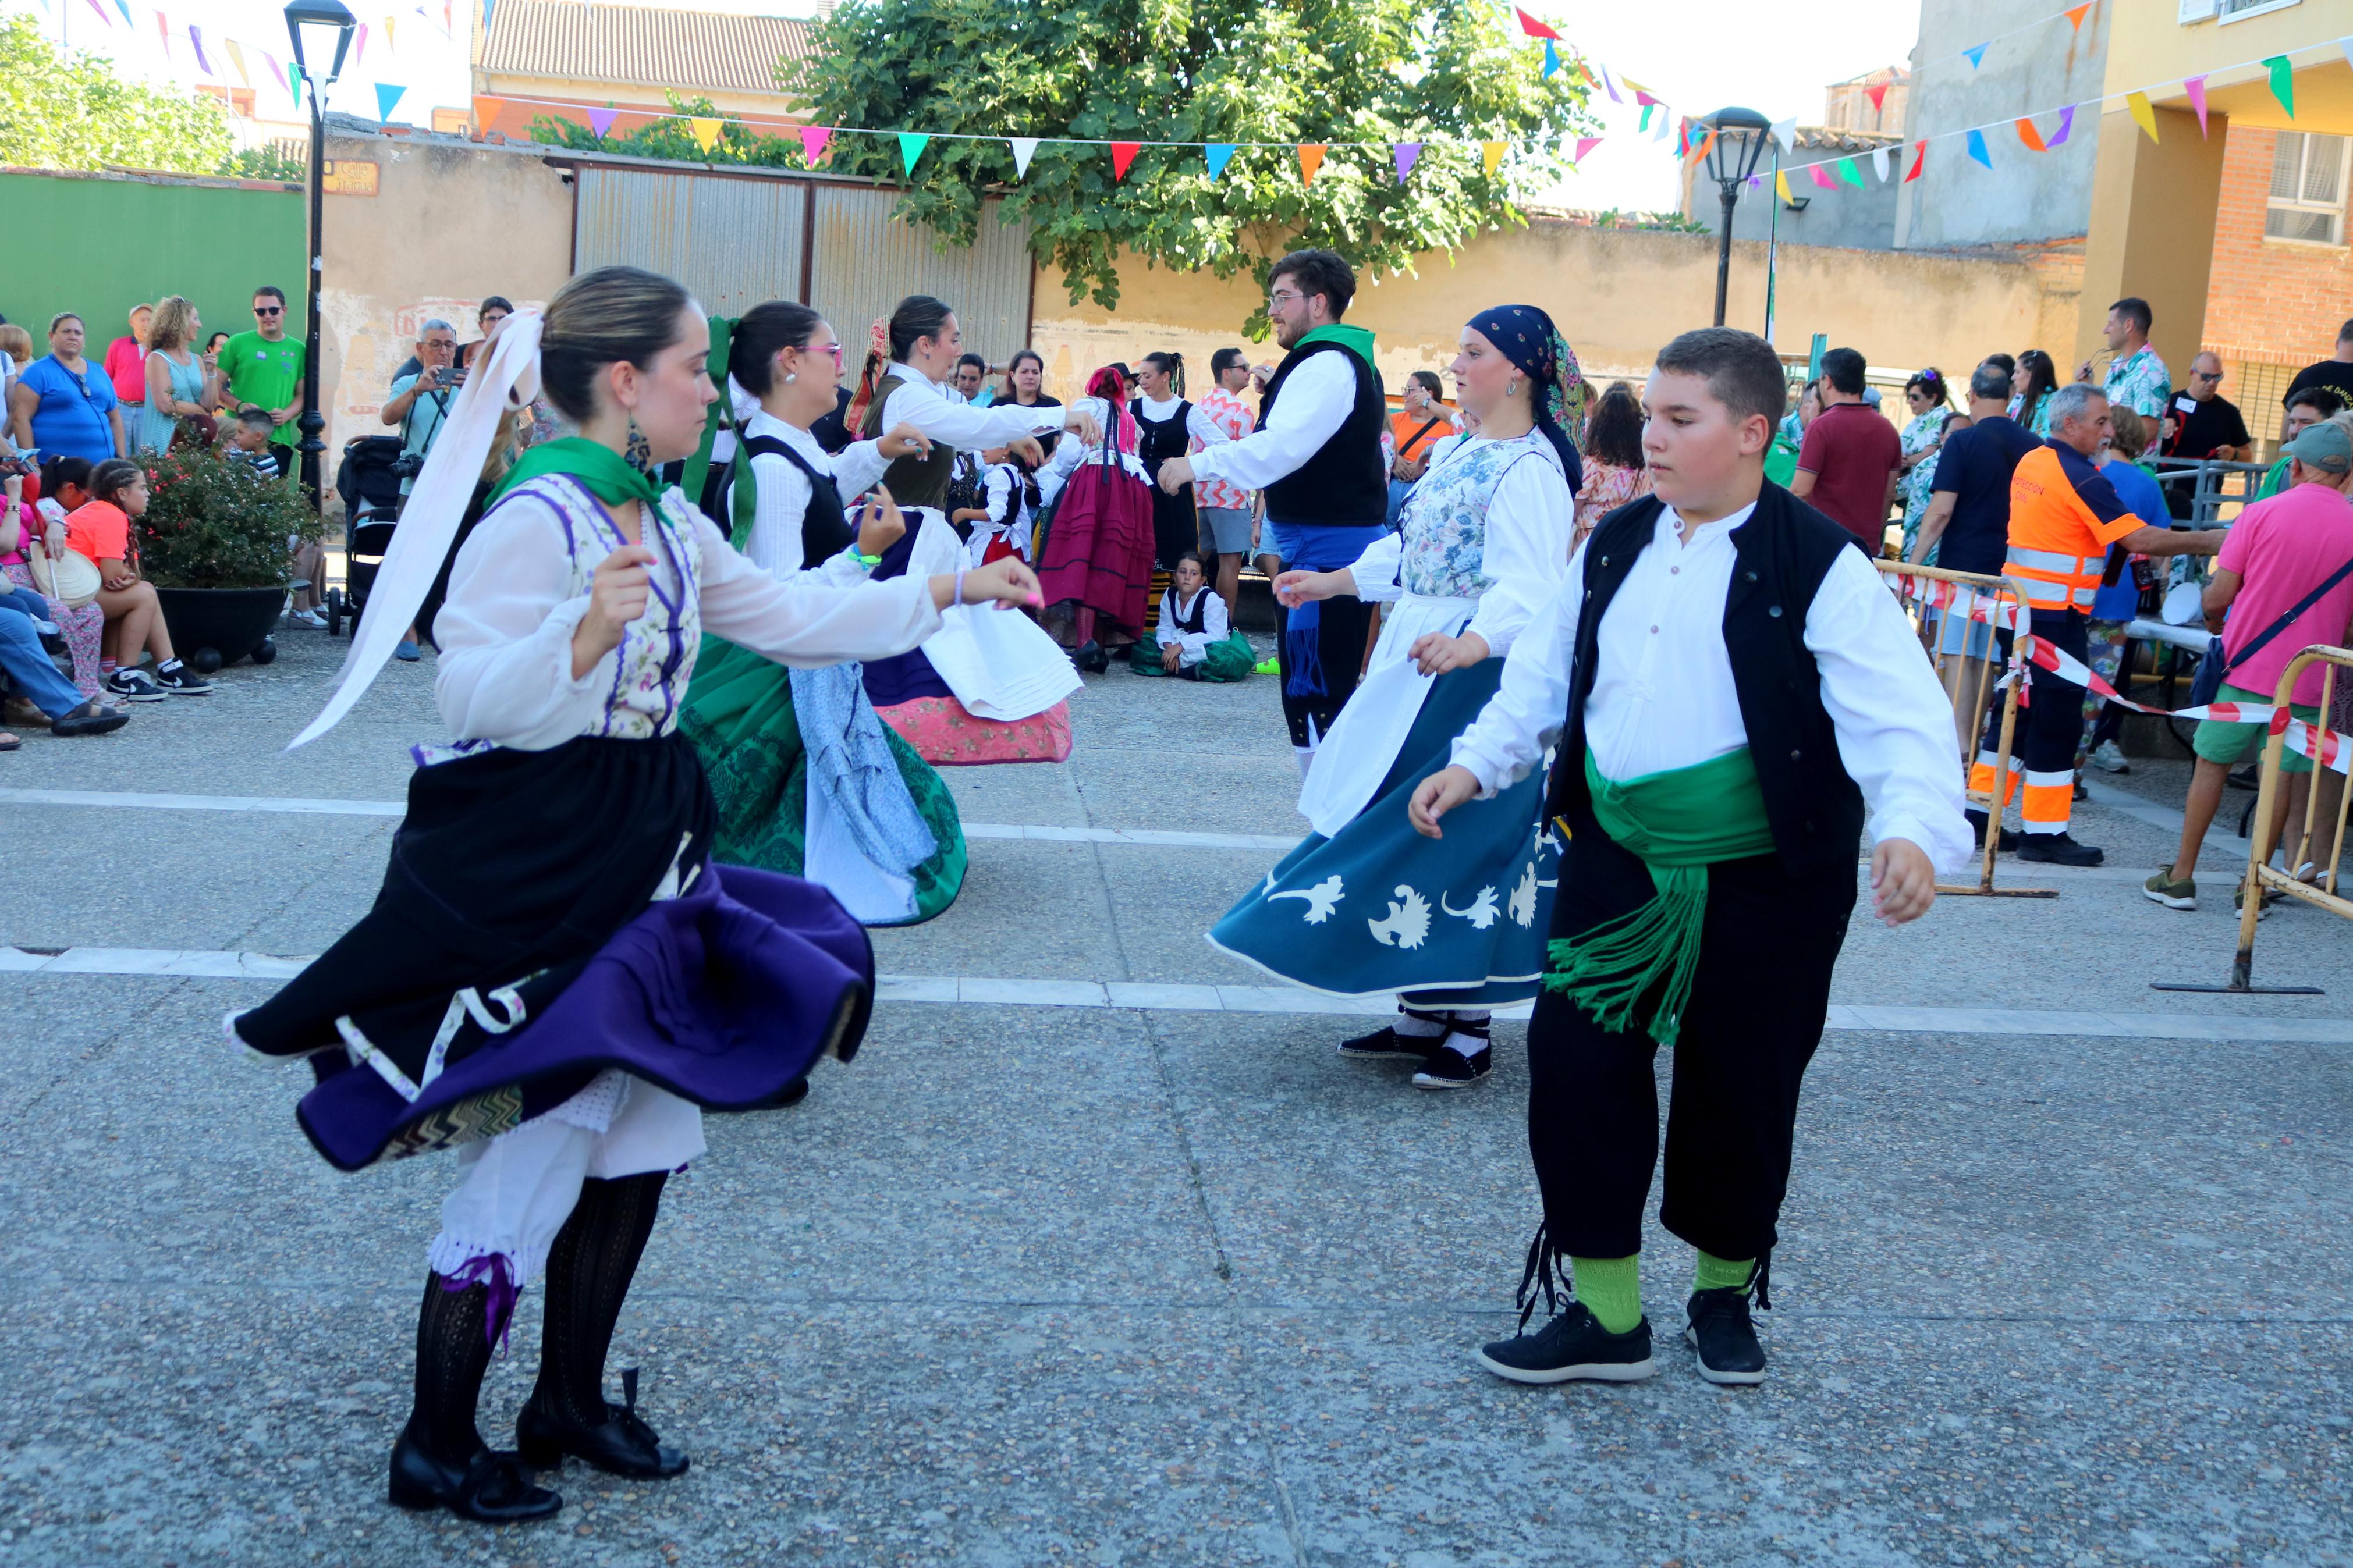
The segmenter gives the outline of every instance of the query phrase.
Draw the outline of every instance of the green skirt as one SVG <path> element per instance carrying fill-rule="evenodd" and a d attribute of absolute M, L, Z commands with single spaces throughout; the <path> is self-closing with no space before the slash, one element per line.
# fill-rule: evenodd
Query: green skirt
<path fill-rule="evenodd" d="M 716 637 L 704 635 L 679 725 L 702 759 L 718 811 L 712 855 L 720 862 L 798 876 L 805 868 L 809 765 L 792 703 L 788 672 L 784 667 Z M 940 847 L 913 871 L 916 912 L 903 924 L 923 923 L 945 910 L 959 893 L 966 866 L 966 848 L 953 795 L 938 773 L 887 724 L 881 726 L 907 792 Z"/>
<path fill-rule="evenodd" d="M 1211 682 L 1236 682 L 1252 674 L 1258 658 L 1246 637 L 1237 630 L 1225 638 L 1208 645 L 1203 661 L 1194 668 L 1198 679 Z M 1147 631 L 1130 649 L 1128 657 L 1134 673 L 1148 676 L 1165 676 L 1161 647 L 1155 635 Z"/>

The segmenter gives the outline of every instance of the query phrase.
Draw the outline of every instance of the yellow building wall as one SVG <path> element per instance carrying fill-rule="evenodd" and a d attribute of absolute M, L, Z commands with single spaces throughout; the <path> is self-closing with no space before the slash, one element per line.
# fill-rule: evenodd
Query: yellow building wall
<path fill-rule="evenodd" d="M 2353 33 L 2353 0 L 2313 0 L 2227 21 L 2211 19 L 2183 26 L 2172 0 L 2127 0 L 2115 7 L 2104 88 L 2120 110 L 2122 93 L 2145 89 L 2154 103 L 2187 106 L 2183 79 L 2207 75 L 2209 110 L 2257 125 L 2337 133 L 2353 132 L 2353 68 L 2348 67 L 2337 39 Z M 2287 53 L 2295 68 L 2294 121 L 2272 95 L 2267 70 L 2255 61 Z"/>

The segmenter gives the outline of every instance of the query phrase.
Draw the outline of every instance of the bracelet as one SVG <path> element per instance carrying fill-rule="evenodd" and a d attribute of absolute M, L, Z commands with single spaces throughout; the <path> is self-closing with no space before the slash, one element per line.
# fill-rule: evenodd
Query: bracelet
<path fill-rule="evenodd" d="M 879 553 L 868 554 L 853 549 L 850 552 L 854 560 L 862 566 L 870 570 L 879 565 L 882 556 Z"/>
<path fill-rule="evenodd" d="M 966 569 L 960 564 L 955 573 L 953 600 L 954 605 L 961 606 L 964 603 L 964 585 Z"/>

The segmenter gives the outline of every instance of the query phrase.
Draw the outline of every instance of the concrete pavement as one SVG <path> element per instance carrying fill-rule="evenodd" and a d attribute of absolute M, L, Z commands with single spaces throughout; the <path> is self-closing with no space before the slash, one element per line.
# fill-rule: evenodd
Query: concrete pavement
<path fill-rule="evenodd" d="M 2111 849 L 2108 874 L 2050 873 L 2058 900 L 1950 900 L 1902 932 L 1857 923 L 1834 992 L 1842 1012 L 1810 1076 L 1760 1390 L 1705 1386 L 1673 1344 L 1690 1253 L 1654 1229 L 1645 1285 L 1663 1372 L 1638 1388 L 1521 1389 L 1478 1372 L 1469 1350 L 1504 1331 L 1536 1208 L 1523 1145 L 1524 1028 L 1501 1024 L 1495 1079 L 1464 1095 L 1416 1094 L 1398 1071 L 1335 1059 L 1345 1016 L 1187 1007 L 1201 988 L 1264 986 L 1199 934 L 1299 829 L 1271 681 L 1214 689 L 1109 673 L 1072 701 L 1079 751 L 1071 764 L 963 771 L 952 781 L 976 833 L 965 897 L 933 925 L 877 935 L 884 972 L 954 983 L 944 1000 L 885 1000 L 865 1051 L 789 1112 L 710 1121 L 711 1155 L 672 1184 L 612 1359 L 645 1369 L 641 1408 L 696 1461 L 680 1482 L 635 1486 L 568 1467 L 556 1522 L 502 1532 L 396 1512 L 381 1499 L 384 1454 L 406 1407 L 415 1299 L 449 1161 L 420 1159 L 345 1178 L 316 1160 L 291 1122 L 297 1079 L 248 1070 L 217 1047 L 219 1014 L 265 995 L 271 980 L 48 963 L 63 952 L 301 956 L 334 939 L 372 898 L 394 817 L 236 807 L 243 801 L 397 802 L 411 740 L 434 738 L 429 664 L 394 667 L 341 730 L 301 753 L 279 750 L 317 707 L 343 644 L 290 631 L 278 666 L 225 671 L 214 697 L 142 706 L 123 733 L 0 757 L 0 943 L 31 958 L 0 964 L 0 1289 L 14 1385 L 0 1409 L 0 1563 L 1291 1564 L 2348 1563 L 2353 1284 L 2347 1241 L 2352 931 L 2314 910 L 2284 909 L 2263 924 L 2256 973 L 2327 986 L 2320 998 L 2158 994 L 2156 975 L 2223 976 L 2232 947 L 2227 828 L 2211 837 L 2198 912 L 2159 910 L 2135 885 L 2168 847 L 2180 770 L 2157 763 L 2113 782 L 2139 809 L 2083 805 L 2077 835 Z M 498 1441 L 537 1363 L 535 1291 L 484 1394 L 484 1431 Z M 126 792 L 221 805 L 123 804 Z"/>

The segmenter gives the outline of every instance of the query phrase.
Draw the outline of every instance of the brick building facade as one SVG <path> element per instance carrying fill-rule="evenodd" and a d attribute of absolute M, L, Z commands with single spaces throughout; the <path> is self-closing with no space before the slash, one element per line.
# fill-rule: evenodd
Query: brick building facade
<path fill-rule="evenodd" d="M 2268 237 L 2265 231 L 2279 135 L 2274 130 L 2232 124 L 2226 142 L 2202 340 L 2226 363 L 2225 395 L 2240 406 L 2248 426 L 2267 452 L 2278 432 L 2281 397 L 2297 369 L 2332 354 L 2337 327 L 2353 314 L 2353 252 L 2345 245 L 2341 212 L 2335 244 Z M 2188 367 L 2173 367 L 2178 384 Z"/>

